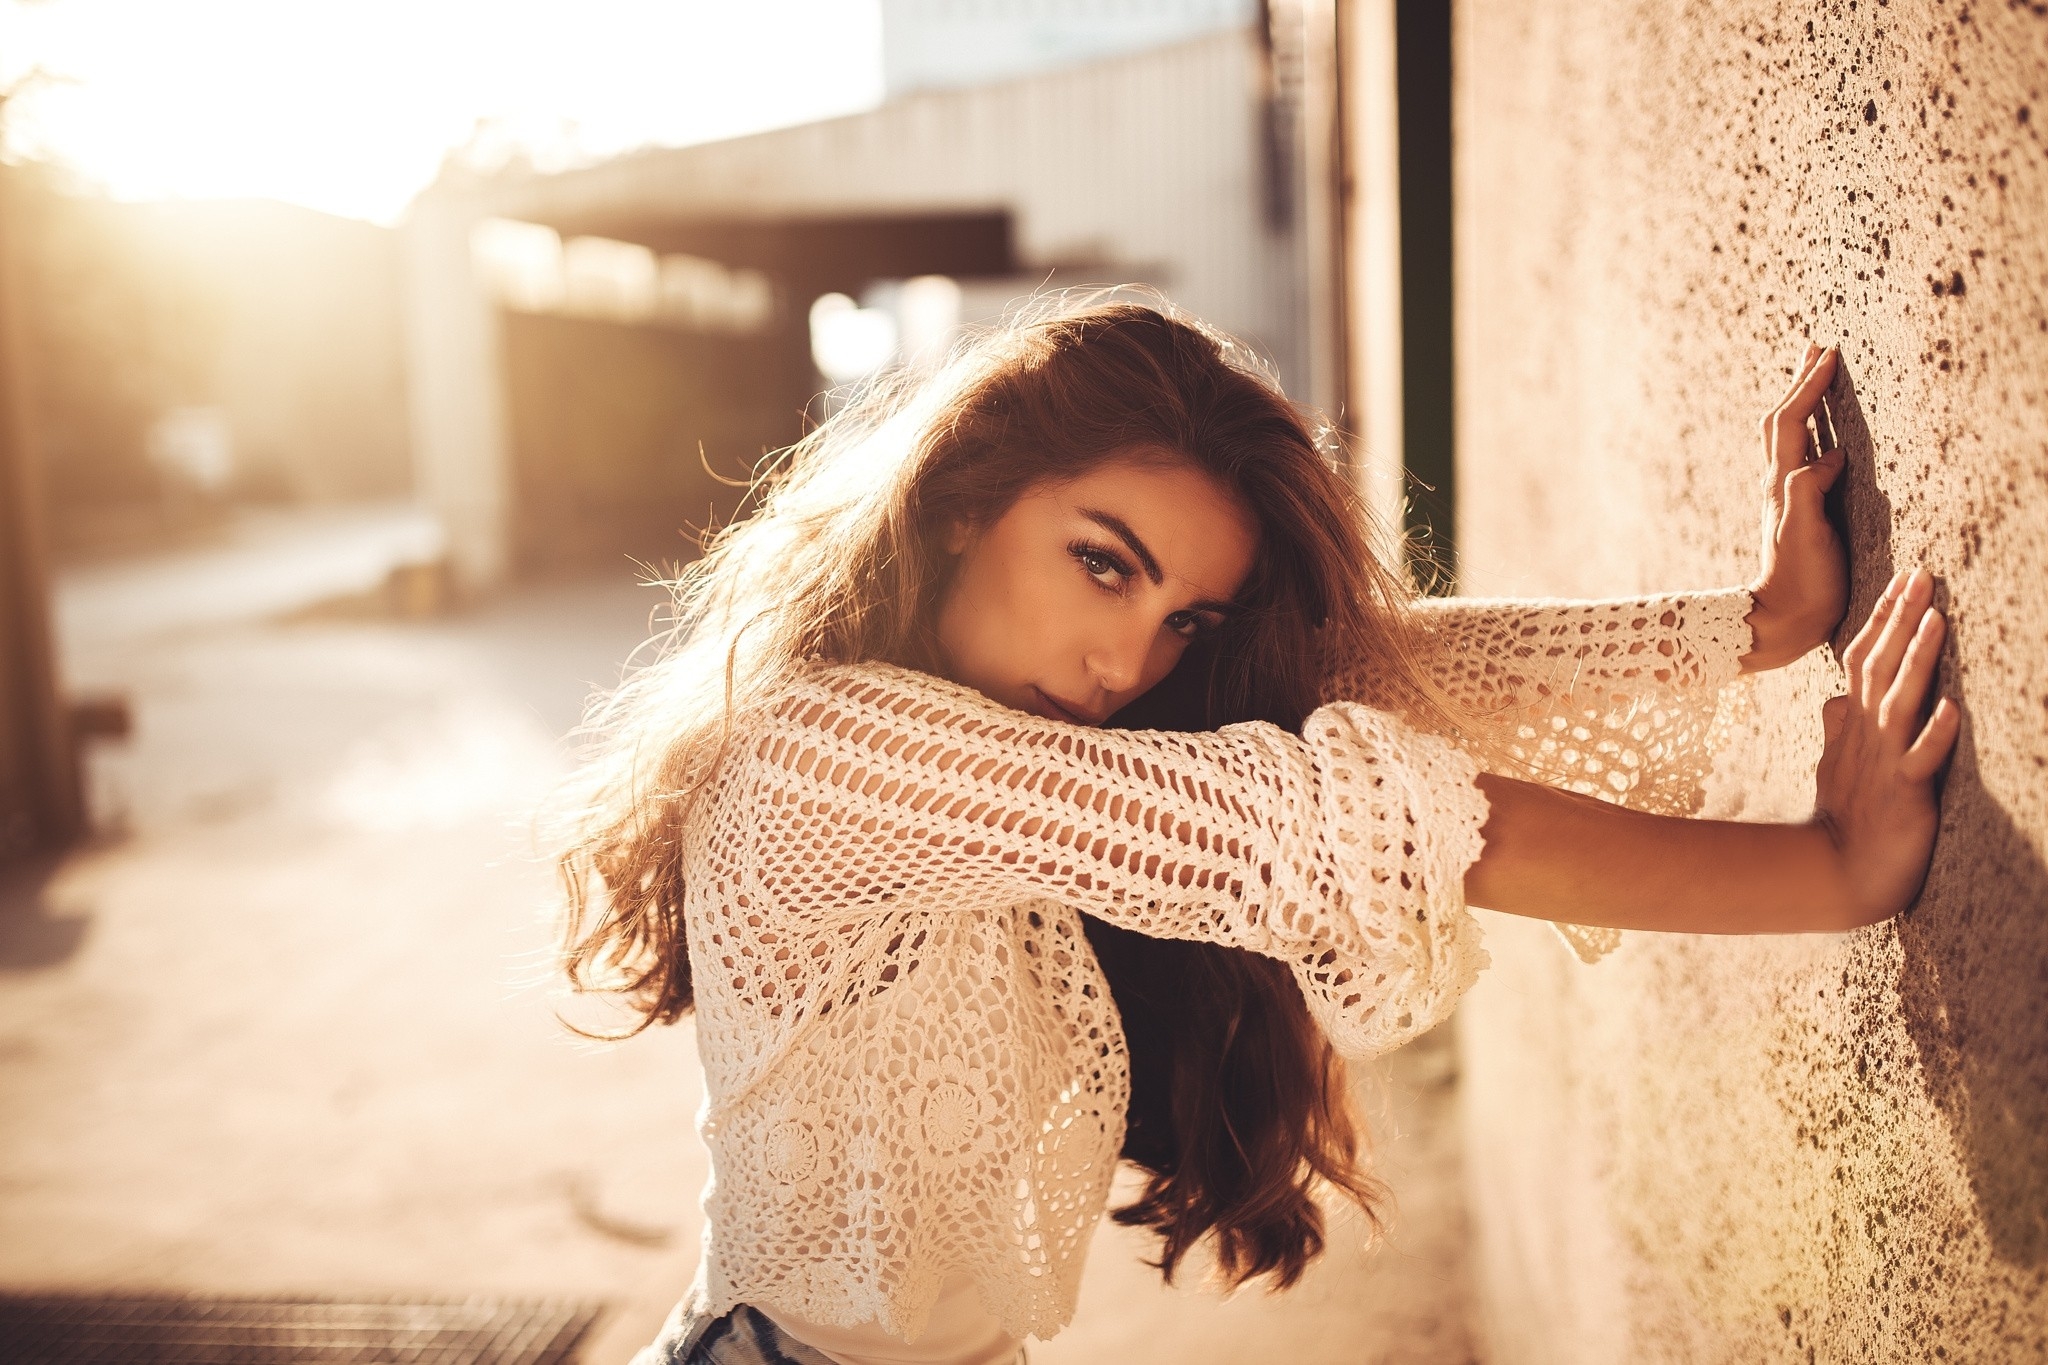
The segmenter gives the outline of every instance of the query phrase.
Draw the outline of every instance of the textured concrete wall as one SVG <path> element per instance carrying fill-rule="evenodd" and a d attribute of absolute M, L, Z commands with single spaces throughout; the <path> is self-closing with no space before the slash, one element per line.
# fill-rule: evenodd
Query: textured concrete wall
<path fill-rule="evenodd" d="M 2048 1358 L 2048 381 L 2048 6 L 1887 0 L 1669 5 L 1661 0 L 1478 0 L 1459 8 L 1459 404 L 1464 592 L 1598 594 L 1743 581 L 1754 569 L 1758 417 L 1783 385 L 1805 335 L 1842 343 L 1846 362 L 1830 399 L 1850 458 L 1847 493 L 1858 621 L 1892 568 L 1923 562 L 1943 576 L 1953 629 L 1944 682 L 1968 708 L 1930 884 L 1910 917 L 1855 935 L 1753 941 L 1637 935 L 1603 965 L 1579 967 L 1536 925 L 1488 917 L 1496 964 L 1462 1011 L 1469 1164 L 1484 1326 L 1495 1362 L 1926 1360 L 2011 1362 Z M 1733 738 L 1707 798 L 1708 813 L 1795 818 L 1808 812 L 1828 670 L 1817 658 L 1730 698 Z"/>

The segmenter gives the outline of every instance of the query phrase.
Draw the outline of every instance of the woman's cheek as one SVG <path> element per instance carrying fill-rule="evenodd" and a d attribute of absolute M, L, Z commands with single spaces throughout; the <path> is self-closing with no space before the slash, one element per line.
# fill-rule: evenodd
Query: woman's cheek
<path fill-rule="evenodd" d="M 1028 571 L 1018 564 L 1017 570 L 1001 576 L 1000 589 L 967 608 L 974 615 L 971 624 L 985 658 L 1001 661 L 1002 672 L 1016 680 L 1032 680 L 1064 642 L 1079 613 L 1092 605 L 1076 594 L 1067 579 L 1081 577 L 1050 572 L 1043 563 L 1032 563 Z"/>
<path fill-rule="evenodd" d="M 1087 654 L 1087 642 L 1096 630 L 1104 596 L 1100 588 L 1082 579 L 1079 587 L 1063 582 L 1057 590 L 1044 594 L 1032 621 L 1032 654 L 1046 663 L 1068 663 Z"/>

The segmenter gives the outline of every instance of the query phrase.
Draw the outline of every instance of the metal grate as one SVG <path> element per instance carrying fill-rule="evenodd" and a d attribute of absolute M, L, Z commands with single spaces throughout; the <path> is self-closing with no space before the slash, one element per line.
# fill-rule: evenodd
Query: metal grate
<path fill-rule="evenodd" d="M 118 1297 L 0 1294 L 0 1361 L 8 1365 L 571 1365 L 576 1347 L 602 1309 L 596 1304 L 556 1301 L 511 1301 L 491 1298 L 382 1300 L 292 1298 Z"/>

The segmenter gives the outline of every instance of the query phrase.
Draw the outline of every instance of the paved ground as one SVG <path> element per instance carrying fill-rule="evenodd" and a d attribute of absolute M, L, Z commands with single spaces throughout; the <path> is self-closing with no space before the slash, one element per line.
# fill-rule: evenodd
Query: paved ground
<path fill-rule="evenodd" d="M 382 594 L 394 570 L 437 563 L 445 554 L 445 537 L 434 515 L 408 501 L 323 508 L 236 509 L 202 548 L 76 567 L 60 574 L 55 593 L 59 634 L 71 645 L 88 649 L 175 634 L 195 628 L 276 617 L 338 599 Z"/>
<path fill-rule="evenodd" d="M 95 760 L 96 803 L 112 834 L 58 865 L 14 876 L 0 895 L 0 1287 L 269 1291 L 510 1292 L 600 1298 L 617 1306 L 585 1358 L 610 1365 L 647 1337 L 692 1270 L 703 1158 L 690 1127 L 700 1085 L 687 1026 L 606 1048 L 576 1042 L 554 1023 L 545 959 L 549 871 L 533 854 L 526 818 L 566 764 L 561 743 L 589 684 L 609 680 L 645 625 L 650 595 L 621 583 L 527 590 L 472 612 L 427 622 L 330 619 L 271 625 L 197 613 L 181 628 L 74 639 L 68 668 L 76 685 L 123 688 L 136 703 L 136 738 Z M 1128 1234 L 1107 1226 L 1095 1246 L 1079 1319 L 1034 1361 L 1466 1362 L 1448 1047 L 1426 1043 L 1365 1075 L 1404 1215 L 1393 1244 L 1365 1260 L 1352 1226 L 1308 1283 L 1283 1300 L 1165 1291 Z"/>

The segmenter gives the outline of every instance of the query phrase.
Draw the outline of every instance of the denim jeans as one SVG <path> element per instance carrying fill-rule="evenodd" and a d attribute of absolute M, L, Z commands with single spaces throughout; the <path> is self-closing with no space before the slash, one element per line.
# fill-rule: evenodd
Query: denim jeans
<path fill-rule="evenodd" d="M 722 1316 L 710 1317 L 694 1294 L 678 1304 L 654 1342 L 637 1353 L 630 1365 L 834 1365 L 824 1354 L 787 1335 L 768 1318 L 750 1305 L 740 1304 Z"/>

